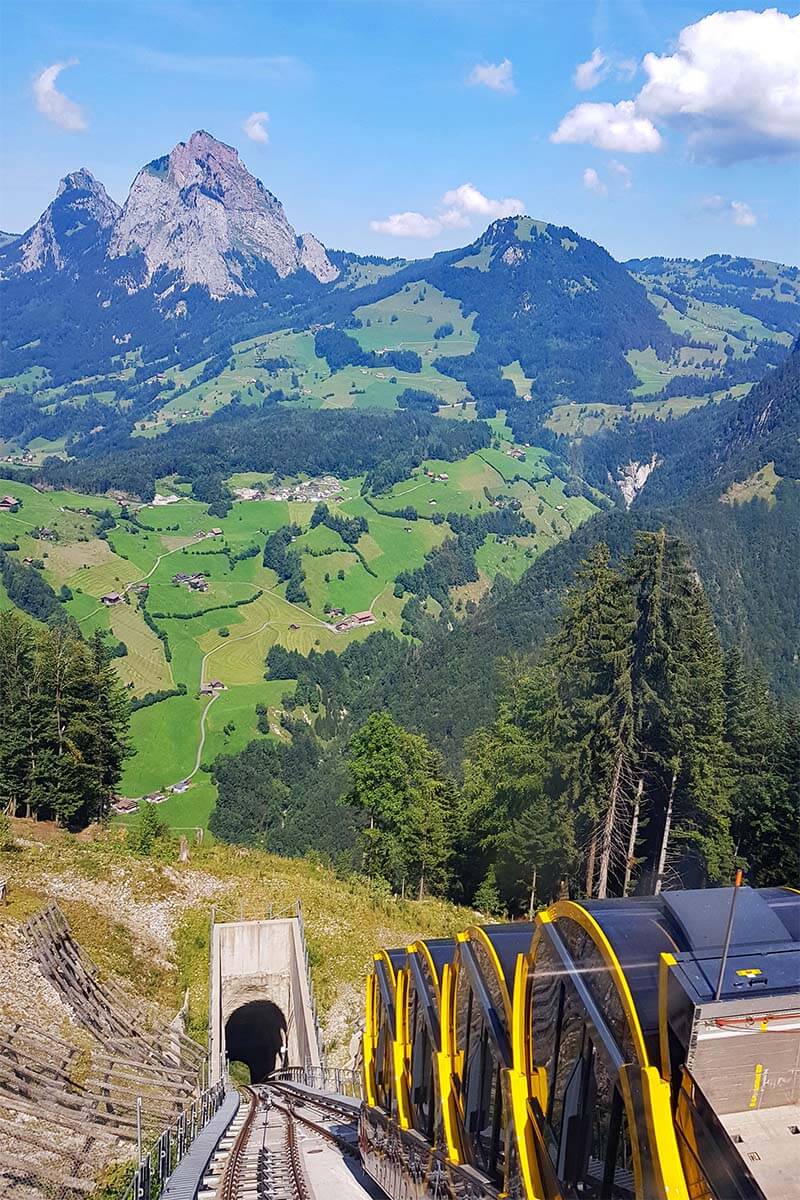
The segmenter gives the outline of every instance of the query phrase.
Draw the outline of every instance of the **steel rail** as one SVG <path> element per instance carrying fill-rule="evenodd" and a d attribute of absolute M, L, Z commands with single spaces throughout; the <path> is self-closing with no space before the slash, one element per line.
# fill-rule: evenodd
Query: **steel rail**
<path fill-rule="evenodd" d="M 349 1155 L 361 1159 L 357 1141 L 357 1125 L 353 1123 L 356 1140 L 352 1142 L 342 1135 L 333 1132 L 312 1119 L 297 1112 L 296 1105 L 290 1101 L 286 1106 L 274 1100 L 273 1107 L 286 1114 L 290 1122 L 297 1121 L 311 1129 L 314 1133 L 333 1144 L 339 1149 Z M 323 1108 L 314 1101 L 308 1103 L 315 1107 Z M 301 1101 L 297 1103 L 306 1103 Z"/>
<path fill-rule="evenodd" d="M 258 1096 L 251 1088 L 242 1089 L 250 1093 L 250 1107 L 227 1160 L 220 1187 L 220 1200 L 237 1200 L 240 1180 L 239 1176 L 249 1136 L 250 1130 L 258 1108 Z"/>

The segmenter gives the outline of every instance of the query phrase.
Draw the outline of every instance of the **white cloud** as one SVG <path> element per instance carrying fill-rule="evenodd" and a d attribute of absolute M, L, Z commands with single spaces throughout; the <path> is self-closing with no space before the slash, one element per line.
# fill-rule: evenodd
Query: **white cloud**
<path fill-rule="evenodd" d="M 469 219 L 464 212 L 456 208 L 450 208 L 441 213 L 439 218 L 443 226 L 454 228 L 463 228 L 468 227 L 470 223 Z"/>
<path fill-rule="evenodd" d="M 498 92 L 512 93 L 516 91 L 513 76 L 513 64 L 508 58 L 504 58 L 500 63 L 477 64 L 468 75 L 467 83 L 473 86 L 483 86 Z"/>
<path fill-rule="evenodd" d="M 466 217 L 477 216 L 492 220 L 524 213 L 524 202 L 512 196 L 502 199 L 490 199 L 482 193 L 471 183 L 467 182 L 454 189 L 447 191 L 442 198 L 442 205 L 461 213 Z M 456 223 L 451 220 L 450 224 Z"/>
<path fill-rule="evenodd" d="M 145 46 L 127 45 L 122 49 L 135 61 L 148 68 L 166 72 L 233 79 L 250 78 L 263 82 L 268 81 L 278 83 L 302 83 L 311 78 L 312 72 L 306 63 L 290 55 L 226 55 L 198 54 L 156 50 Z"/>
<path fill-rule="evenodd" d="M 713 214 L 719 221 L 731 223 L 740 227 L 752 227 L 758 223 L 757 217 L 750 205 L 743 201 L 737 200 L 728 200 L 720 194 L 712 194 L 702 197 L 699 203 L 700 210 Z"/>
<path fill-rule="evenodd" d="M 649 118 L 638 115 L 634 101 L 622 101 L 616 104 L 588 102 L 583 102 L 568 112 L 550 138 L 553 143 L 587 143 L 608 151 L 623 153 L 642 153 L 658 151 L 662 144 L 661 135 Z"/>
<path fill-rule="evenodd" d="M 468 182 L 446 192 L 441 199 L 439 213 L 430 217 L 415 211 L 408 211 L 394 214 L 383 220 L 372 220 L 369 225 L 372 231 L 396 237 L 415 237 L 429 239 L 435 237 L 445 229 L 460 229 L 470 227 L 473 218 L 491 221 L 524 213 L 524 201 L 514 197 L 495 199 L 485 196 L 472 183 Z"/>
<path fill-rule="evenodd" d="M 647 54 L 642 62 L 648 80 L 636 100 L 637 110 L 653 119 L 682 128 L 688 135 L 689 144 L 700 158 L 727 162 L 765 155 L 780 155 L 800 148 L 800 16 L 792 17 L 773 8 L 762 12 L 742 11 L 713 13 L 681 31 L 674 55 Z"/>
<path fill-rule="evenodd" d="M 269 134 L 265 126 L 269 121 L 269 117 L 268 113 L 264 111 L 250 113 L 244 122 L 242 127 L 246 135 L 253 141 L 262 144 L 267 144 L 269 141 Z"/>
<path fill-rule="evenodd" d="M 757 224 L 757 218 L 754 212 L 746 202 L 736 200 L 732 200 L 730 205 L 732 213 L 733 223 L 738 226 L 746 227 L 750 227 Z"/>
<path fill-rule="evenodd" d="M 607 75 L 610 67 L 607 57 L 600 47 L 596 47 L 588 60 L 577 65 L 573 78 L 574 85 L 581 91 L 590 90 L 599 84 Z"/>
<path fill-rule="evenodd" d="M 604 196 L 608 194 L 608 189 L 605 183 L 601 180 L 597 171 L 593 168 L 585 168 L 582 176 L 583 184 L 586 189 L 594 192 L 599 195 Z"/>
<path fill-rule="evenodd" d="M 400 213 L 393 214 L 384 220 L 371 220 L 370 229 L 375 232 L 395 237 L 412 237 L 427 239 L 435 237 L 441 232 L 442 226 L 439 220 L 427 217 L 418 212 L 408 211 Z"/>
<path fill-rule="evenodd" d="M 577 89 L 583 91 L 590 90 L 597 86 L 613 73 L 616 78 L 629 81 L 637 71 L 637 61 L 629 58 L 621 58 L 615 55 L 609 54 L 598 47 L 593 50 L 589 59 L 577 65 L 573 77 L 573 82 Z"/>
<path fill-rule="evenodd" d="M 78 63 L 77 58 L 57 63 L 44 69 L 33 79 L 33 92 L 37 109 L 49 120 L 68 132 L 79 132 L 88 128 L 88 123 L 80 106 L 59 91 L 56 86 L 56 80 L 63 70 Z"/>
<path fill-rule="evenodd" d="M 603 149 L 627 153 L 658 150 L 662 144 L 661 127 L 673 127 L 686 135 L 690 150 L 698 159 L 726 163 L 759 157 L 775 157 L 800 152 L 800 15 L 794 17 L 773 8 L 760 12 L 744 10 L 712 13 L 680 31 L 674 54 L 646 53 L 642 65 L 647 81 L 635 97 L 615 104 L 580 104 L 564 117 L 551 139 L 556 142 L 587 142 Z M 575 74 L 576 85 L 584 89 L 595 85 L 610 68 L 608 57 L 598 48 L 587 62 L 580 64 Z M 611 64 L 618 73 L 629 70 L 633 63 Z"/>
<path fill-rule="evenodd" d="M 611 159 L 609 166 L 619 176 L 622 187 L 626 190 L 632 188 L 632 174 L 628 167 L 616 160 Z"/>

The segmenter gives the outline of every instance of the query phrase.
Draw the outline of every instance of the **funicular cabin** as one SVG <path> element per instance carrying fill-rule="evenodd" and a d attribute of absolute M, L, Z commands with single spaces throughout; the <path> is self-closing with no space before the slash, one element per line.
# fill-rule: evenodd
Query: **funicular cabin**
<path fill-rule="evenodd" d="M 366 1018 L 363 1042 L 364 1085 L 367 1103 L 391 1117 L 398 1117 L 396 1077 L 397 1055 L 396 1049 L 397 1029 L 397 994 L 398 978 L 404 971 L 406 953 L 404 949 L 384 949 L 374 955 L 372 972 L 367 976 L 366 997 Z"/>
<path fill-rule="evenodd" d="M 657 966 L 659 951 L 674 947 L 666 931 L 652 921 L 652 900 L 586 903 L 560 902 L 538 916 L 529 952 L 520 964 L 515 987 L 515 1007 L 521 1014 L 514 1049 L 515 1066 L 526 1078 L 527 1106 L 517 1121 L 519 1167 L 529 1195 L 582 1195 L 613 1200 L 686 1196 L 671 1128 L 666 1133 L 666 1144 L 652 1130 L 668 1108 L 668 1094 L 651 1057 L 658 1046 Z M 627 975 L 614 947 L 618 946 L 628 968 Z"/>
<path fill-rule="evenodd" d="M 503 1075 L 512 1068 L 512 995 L 516 958 L 529 947 L 533 926 L 529 923 L 473 927 L 459 935 L 452 970 L 447 973 L 448 991 L 443 1000 L 449 1026 L 445 1037 L 452 1064 L 455 1091 L 454 1102 L 443 1110 L 448 1141 L 458 1148 L 460 1161 L 468 1163 L 500 1189 L 503 1185 L 506 1167 L 507 1142 L 511 1140 L 512 1118 L 509 1092 Z"/>
<path fill-rule="evenodd" d="M 425 941 L 377 956 L 368 990 L 365 1047 L 366 1104 L 362 1107 L 360 1141 L 365 1168 L 394 1200 L 435 1200 L 443 1195 L 513 1200 L 781 1200 L 796 1195 L 800 1140 L 800 892 L 792 889 L 736 887 L 662 893 L 656 896 L 580 902 L 560 901 L 539 913 L 534 922 L 470 928 L 452 943 Z"/>
<path fill-rule="evenodd" d="M 441 1150 L 448 1150 L 441 1117 L 442 1101 L 447 1102 L 450 1085 L 450 1064 L 442 1059 L 442 988 L 443 974 L 452 964 L 456 946 L 455 938 L 419 940 L 408 947 L 401 999 L 398 995 L 398 1031 L 405 1050 L 400 1093 L 401 1113 L 408 1127 L 417 1131 L 433 1146 Z"/>
<path fill-rule="evenodd" d="M 790 1130 L 798 1128 L 800 1092 L 800 896 L 785 889 L 740 889 L 727 964 L 722 959 L 733 889 L 721 888 L 621 900 L 558 903 L 538 916 L 529 952 L 519 963 L 515 988 L 514 1076 L 524 1082 L 525 1102 L 515 1104 L 520 1194 L 530 1196 L 586 1196 L 612 1200 L 784 1200 L 796 1184 L 797 1149 Z"/>

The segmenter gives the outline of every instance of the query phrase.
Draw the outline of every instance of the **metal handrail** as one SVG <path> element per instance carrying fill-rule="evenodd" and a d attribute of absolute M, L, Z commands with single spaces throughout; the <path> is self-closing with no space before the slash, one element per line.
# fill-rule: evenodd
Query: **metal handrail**
<path fill-rule="evenodd" d="M 225 1097 L 226 1086 L 223 1080 L 202 1092 L 179 1116 L 173 1123 L 162 1131 L 150 1147 L 140 1158 L 132 1179 L 122 1200 L 147 1200 L 160 1195 L 168 1178 L 188 1152 L 196 1137 L 220 1108 Z"/>
<path fill-rule="evenodd" d="M 296 1083 L 318 1091 L 363 1100 L 363 1084 L 361 1072 L 345 1068 L 299 1066 L 283 1068 L 272 1073 L 269 1078 L 277 1082 Z"/>

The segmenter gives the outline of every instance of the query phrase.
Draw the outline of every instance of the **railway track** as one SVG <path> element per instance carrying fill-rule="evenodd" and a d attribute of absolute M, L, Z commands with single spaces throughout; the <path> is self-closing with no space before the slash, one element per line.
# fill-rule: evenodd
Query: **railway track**
<path fill-rule="evenodd" d="M 278 1085 L 261 1085 L 247 1089 L 247 1109 L 219 1143 L 198 1196 L 198 1200 L 322 1200 L 339 1195 L 357 1198 L 375 1195 L 361 1187 L 350 1170 L 337 1184 L 336 1175 L 342 1172 L 342 1155 L 358 1157 L 357 1123 L 342 1113 L 341 1109 L 322 1100 L 300 1098 Z M 310 1167 L 309 1155 L 320 1155 Z"/>

